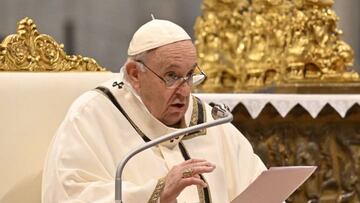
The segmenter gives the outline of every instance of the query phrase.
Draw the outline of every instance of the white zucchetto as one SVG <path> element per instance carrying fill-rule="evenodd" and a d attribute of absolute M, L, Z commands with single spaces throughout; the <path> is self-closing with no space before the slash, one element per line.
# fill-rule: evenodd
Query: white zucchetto
<path fill-rule="evenodd" d="M 169 44 L 179 41 L 186 40 L 191 40 L 190 36 L 186 32 L 183 28 L 172 22 L 165 20 L 153 19 L 140 27 L 134 34 L 130 42 L 128 50 L 128 55 L 131 56 L 141 53 L 145 51 L 160 47 Z"/>

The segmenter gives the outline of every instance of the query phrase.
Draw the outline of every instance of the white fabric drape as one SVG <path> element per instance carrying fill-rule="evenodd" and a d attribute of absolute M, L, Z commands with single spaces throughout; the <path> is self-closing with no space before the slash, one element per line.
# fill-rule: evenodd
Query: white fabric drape
<path fill-rule="evenodd" d="M 271 104 L 279 113 L 284 118 L 294 106 L 298 104 L 302 106 L 315 119 L 326 104 L 328 104 L 344 118 L 348 110 L 355 104 L 360 104 L 360 95 L 356 94 L 347 95 L 345 94 L 197 94 L 195 95 L 207 102 L 222 103 L 228 106 L 232 111 L 240 102 L 244 105 L 253 119 L 257 118 L 265 106 L 267 104 Z"/>

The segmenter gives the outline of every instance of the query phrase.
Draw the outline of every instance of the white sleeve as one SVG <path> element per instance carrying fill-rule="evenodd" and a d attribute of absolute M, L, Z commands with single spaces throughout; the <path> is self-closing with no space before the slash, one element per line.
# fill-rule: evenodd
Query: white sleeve
<path fill-rule="evenodd" d="M 246 189 L 264 170 L 267 170 L 266 167 L 258 156 L 254 153 L 251 145 L 247 139 L 231 124 L 227 124 L 224 126 L 225 134 L 227 134 L 224 150 L 225 148 L 227 156 L 225 159 L 225 163 L 227 167 L 226 171 L 228 183 L 230 198 L 232 199 L 239 195 L 242 191 Z"/>
<path fill-rule="evenodd" d="M 115 175 L 117 162 L 113 155 L 107 146 L 101 135 L 90 135 L 92 130 L 97 133 L 100 132 L 96 129 L 91 129 L 86 125 L 82 125 L 83 120 L 76 120 L 64 123 L 54 141 L 53 149 L 48 155 L 47 162 L 44 173 L 43 190 L 43 203 L 62 202 L 87 202 L 102 203 L 115 202 Z M 156 188 L 159 180 L 155 179 L 144 180 L 140 185 L 129 181 L 123 176 L 124 180 L 122 184 L 122 198 L 124 203 L 130 203 L 149 202 Z M 90 123 L 86 120 L 85 123 Z M 154 199 L 158 200 L 158 197 Z"/>

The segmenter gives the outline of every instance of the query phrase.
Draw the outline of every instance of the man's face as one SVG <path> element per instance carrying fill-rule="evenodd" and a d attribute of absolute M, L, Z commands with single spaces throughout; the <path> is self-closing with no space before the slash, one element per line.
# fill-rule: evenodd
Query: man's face
<path fill-rule="evenodd" d="M 149 70 L 144 71 L 139 74 L 139 84 L 137 91 L 143 102 L 150 112 L 155 117 L 163 123 L 169 126 L 178 123 L 183 117 L 188 107 L 191 87 L 186 81 L 177 86 L 168 88 L 162 80 Z M 187 40 L 174 43 L 160 47 L 148 53 L 145 58 L 144 63 L 159 76 L 164 78 L 166 75 L 175 74 L 178 76 L 183 77 L 190 75 L 194 70 L 197 61 L 195 48 L 190 40 Z"/>

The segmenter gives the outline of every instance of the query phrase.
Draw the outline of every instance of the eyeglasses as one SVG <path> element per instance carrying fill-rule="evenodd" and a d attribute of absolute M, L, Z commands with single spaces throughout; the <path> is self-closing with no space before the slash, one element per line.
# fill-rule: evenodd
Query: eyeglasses
<path fill-rule="evenodd" d="M 196 74 L 193 72 L 184 77 L 178 76 L 175 72 L 171 72 L 167 73 L 163 78 L 145 64 L 143 61 L 139 60 L 134 60 L 139 63 L 140 63 L 160 79 L 162 80 L 167 88 L 174 88 L 178 87 L 185 82 L 187 82 L 190 86 L 195 85 L 197 85 L 204 81 L 206 78 L 207 77 L 204 71 L 200 69 L 200 68 L 196 63 L 196 67 L 200 73 L 198 74 Z"/>

